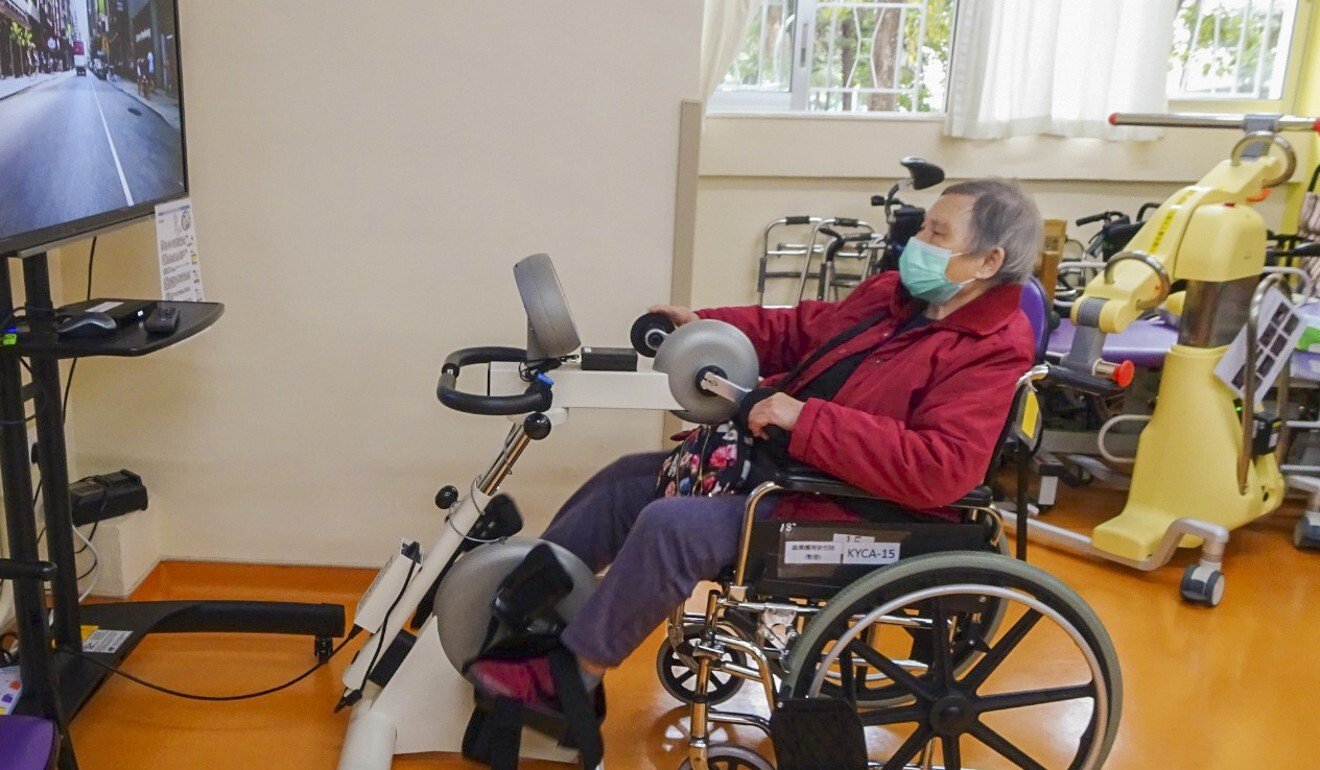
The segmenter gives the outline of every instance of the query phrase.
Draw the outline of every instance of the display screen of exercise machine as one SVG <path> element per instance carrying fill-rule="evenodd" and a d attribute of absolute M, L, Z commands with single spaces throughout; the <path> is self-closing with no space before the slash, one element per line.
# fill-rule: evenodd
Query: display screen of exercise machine
<path fill-rule="evenodd" d="M 31 44 L 6 61 L 6 78 L 0 79 L 0 214 L 0 255 L 20 254 L 103 230 L 153 213 L 156 205 L 188 195 L 176 0 L 114 0 L 92 4 L 77 0 L 64 5 L 68 18 L 53 26 L 30 20 L 22 32 Z"/>

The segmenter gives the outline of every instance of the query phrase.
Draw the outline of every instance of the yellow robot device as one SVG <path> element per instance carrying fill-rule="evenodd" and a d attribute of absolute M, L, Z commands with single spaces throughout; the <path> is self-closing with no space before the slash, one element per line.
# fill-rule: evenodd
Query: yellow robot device
<path fill-rule="evenodd" d="M 1114 368 L 1100 358 L 1106 334 L 1121 332 L 1142 314 L 1166 301 L 1172 283 L 1186 281 L 1178 341 L 1166 355 L 1153 415 L 1140 435 L 1127 504 L 1119 515 L 1095 528 L 1089 540 L 1046 524 L 1032 523 L 1033 536 L 1145 570 L 1166 564 L 1176 547 L 1202 546 L 1202 561 L 1187 568 L 1182 585 L 1183 598 L 1214 606 L 1223 594 L 1222 554 L 1230 531 L 1277 509 L 1284 496 L 1284 482 L 1274 452 L 1254 453 L 1252 435 L 1262 422 L 1255 419 L 1259 394 L 1247 382 L 1245 399 L 1215 376 L 1214 369 L 1247 320 L 1250 307 L 1259 303 L 1261 278 L 1265 265 L 1267 229 L 1252 203 L 1293 175 L 1296 156 L 1279 131 L 1317 129 L 1317 119 L 1276 116 L 1116 115 L 1110 121 L 1122 125 L 1240 128 L 1247 132 L 1234 148 L 1230 159 L 1220 162 L 1198 182 L 1180 190 L 1162 204 L 1132 241 L 1089 283 L 1071 311 L 1077 332 L 1073 345 L 1059 366 L 1081 374 L 1108 376 Z"/>

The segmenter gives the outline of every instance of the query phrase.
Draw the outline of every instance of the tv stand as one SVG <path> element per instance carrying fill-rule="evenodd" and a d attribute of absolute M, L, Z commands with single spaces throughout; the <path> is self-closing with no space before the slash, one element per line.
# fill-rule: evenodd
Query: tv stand
<path fill-rule="evenodd" d="M 148 633 L 216 632 L 294 634 L 314 637 L 317 659 L 328 658 L 331 639 L 345 634 L 345 611 L 341 605 L 270 602 L 194 601 L 109 603 L 80 606 L 68 487 L 69 483 L 58 360 L 91 356 L 142 356 L 186 339 L 215 324 L 224 310 L 220 303 L 176 303 L 181 310 L 179 327 L 170 335 L 148 336 L 138 323 L 108 337 L 61 340 L 56 333 L 47 255 L 40 253 L 23 258 L 25 328 L 21 328 L 14 344 L 0 345 L 0 475 L 11 558 L 22 560 L 39 559 L 20 360 L 26 357 L 31 366 L 48 557 L 57 567 L 49 609 L 37 584 L 26 581 L 13 583 L 25 693 L 17 712 L 54 718 L 66 737 L 61 760 L 63 770 L 77 768 L 67 737 L 67 725 L 110 673 L 86 659 L 117 667 Z M 123 633 L 112 652 L 84 652 L 81 633 L 84 623 Z M 16 305 L 7 263 L 0 272 L 0 317 L 12 319 Z M 46 623 L 48 609 L 54 622 Z"/>

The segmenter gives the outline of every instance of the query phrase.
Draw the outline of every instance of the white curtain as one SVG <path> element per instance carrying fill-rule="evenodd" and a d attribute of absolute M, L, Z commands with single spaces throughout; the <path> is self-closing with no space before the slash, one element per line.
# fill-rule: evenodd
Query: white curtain
<path fill-rule="evenodd" d="M 702 39 L 701 85 L 702 93 L 708 104 L 710 98 L 723 80 L 742 46 L 754 10 L 760 8 L 760 0 L 705 0 Z"/>
<path fill-rule="evenodd" d="M 975 139 L 991 139 L 1038 134 L 1115 139 L 1151 139 L 1160 136 L 1158 129 L 1112 128 L 1107 121 L 1112 112 L 1167 112 L 1166 81 L 1177 0 L 960 0 L 950 78 L 946 135 Z"/>

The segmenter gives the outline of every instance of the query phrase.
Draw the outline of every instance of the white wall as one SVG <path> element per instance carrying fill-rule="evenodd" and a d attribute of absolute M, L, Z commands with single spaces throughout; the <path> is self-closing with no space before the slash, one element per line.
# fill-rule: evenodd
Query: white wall
<path fill-rule="evenodd" d="M 870 195 L 885 192 L 904 172 L 898 161 L 909 154 L 924 157 L 944 167 L 950 180 L 996 175 L 1020 178 L 1046 217 L 1070 220 L 1111 208 L 1133 214 L 1144 201 L 1160 201 L 1225 158 L 1240 135 L 1226 131 L 1171 130 L 1160 142 L 1114 143 L 1098 140 L 1043 137 L 991 142 L 943 138 L 941 123 L 927 119 L 799 116 L 782 117 L 709 116 L 703 134 L 695 252 L 693 303 L 697 307 L 755 302 L 756 261 L 765 224 L 781 216 L 805 214 L 862 218 L 882 227 L 883 213 L 869 206 Z M 1279 227 L 1285 204 L 1285 190 L 1278 190 L 1259 207 L 1271 227 Z M 1299 164 L 1296 179 L 1310 173 L 1310 144 L 1298 141 Z M 904 200 L 923 206 L 933 201 L 940 188 L 903 194 Z M 787 301 L 795 293 L 768 295 L 773 301 Z M 1089 238 L 1095 227 L 1068 231 Z M 780 282 L 778 292 L 792 288 Z"/>
<path fill-rule="evenodd" d="M 644 306 L 669 295 L 680 99 L 697 97 L 701 3 L 402 2 L 376 5 L 334 0 L 316 3 L 180 0 L 189 159 L 207 296 L 228 306 L 219 324 L 193 342 L 138 360 L 88 360 L 78 366 L 69 426 L 76 474 L 128 467 L 142 474 L 149 487 L 164 556 L 281 562 L 376 564 L 404 534 L 428 541 L 440 520 L 430 498 L 443 483 L 465 484 L 491 461 L 508 423 L 445 411 L 433 396 L 440 362 L 449 351 L 467 345 L 522 343 L 522 317 L 510 270 L 515 259 L 542 250 L 554 257 L 585 342 L 626 345 L 628 324 Z M 532 517 L 532 533 L 588 473 L 622 452 L 655 447 L 660 428 L 659 414 L 583 412 L 530 452 L 508 486 Z M 150 224 L 103 236 L 97 258 L 96 295 L 159 296 Z M 86 248 L 63 249 L 65 298 L 82 296 Z"/>

